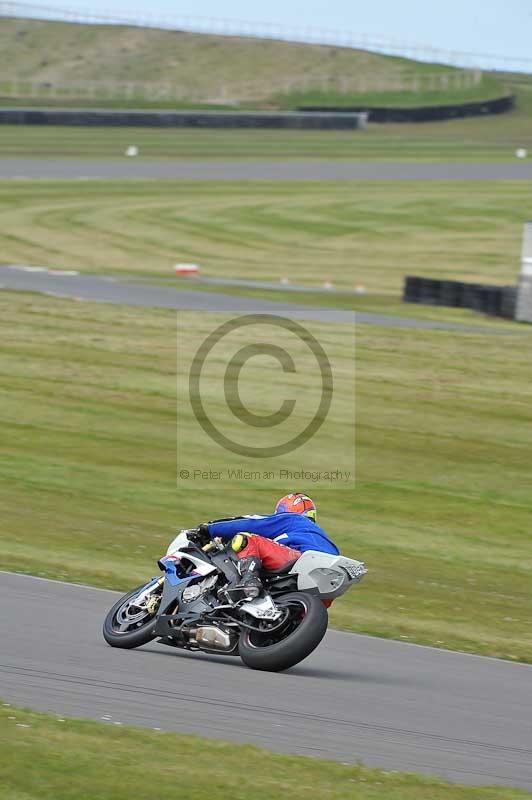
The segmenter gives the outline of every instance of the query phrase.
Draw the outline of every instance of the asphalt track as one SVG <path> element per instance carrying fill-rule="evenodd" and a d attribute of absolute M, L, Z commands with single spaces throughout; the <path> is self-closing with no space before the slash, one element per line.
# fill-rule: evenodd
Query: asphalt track
<path fill-rule="evenodd" d="M 435 774 L 462 783 L 505 784 L 532 789 L 532 720 L 529 709 L 532 692 L 532 666 L 332 631 L 314 654 L 290 671 L 278 675 L 247 670 L 237 658 L 186 653 L 154 643 L 133 651 L 111 649 L 100 636 L 103 617 L 118 595 L 108 591 L 0 572 L 0 697 L 10 703 L 60 714 L 190 733 L 239 742 L 252 742 L 272 750 L 303 754 L 354 763 Z"/>
<path fill-rule="evenodd" d="M 417 180 L 421 181 L 442 180 L 480 181 L 485 180 L 532 180 L 532 163 L 526 161 L 504 162 L 376 162 L 344 160 L 241 160 L 148 159 L 124 157 L 120 159 L 38 158 L 0 158 L 0 178 L 57 179 L 171 179 L 194 180 Z"/>
<path fill-rule="evenodd" d="M 0 290 L 5 289 L 41 292 L 55 296 L 107 303 L 204 312 L 246 314 L 267 314 L 284 316 L 289 318 L 333 323 L 370 324 L 391 327 L 450 330 L 484 334 L 517 333 L 512 329 L 458 324 L 323 307 L 314 307 L 301 304 L 264 300 L 259 298 L 201 291 L 181 290 L 169 287 L 104 276 L 81 274 L 74 271 L 52 270 L 42 267 L 27 267 L 0 265 Z"/>

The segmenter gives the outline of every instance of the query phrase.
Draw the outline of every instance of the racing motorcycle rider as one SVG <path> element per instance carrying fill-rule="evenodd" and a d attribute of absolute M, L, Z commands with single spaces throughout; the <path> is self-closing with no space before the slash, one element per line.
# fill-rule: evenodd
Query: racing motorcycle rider
<path fill-rule="evenodd" d="M 201 545 L 207 544 L 211 538 L 217 537 L 223 540 L 231 540 L 232 549 L 237 554 L 240 577 L 233 585 L 228 587 L 226 593 L 231 600 L 258 597 L 263 586 L 259 576 L 262 567 L 268 570 L 279 570 L 288 563 L 295 561 L 304 551 L 313 550 L 335 555 L 339 554 L 339 550 L 323 529 L 316 524 L 316 505 L 307 495 L 298 492 L 285 495 L 277 503 L 274 514 L 266 516 L 253 515 L 220 520 L 203 524 L 189 533 L 189 537 Z"/>

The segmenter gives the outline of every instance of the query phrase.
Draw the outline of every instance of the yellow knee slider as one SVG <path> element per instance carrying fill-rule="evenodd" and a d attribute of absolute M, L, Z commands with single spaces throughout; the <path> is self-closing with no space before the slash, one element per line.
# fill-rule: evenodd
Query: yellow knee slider
<path fill-rule="evenodd" d="M 231 547 L 234 552 L 237 553 L 244 549 L 246 547 L 248 540 L 246 535 L 242 534 L 236 534 L 231 541 Z"/>

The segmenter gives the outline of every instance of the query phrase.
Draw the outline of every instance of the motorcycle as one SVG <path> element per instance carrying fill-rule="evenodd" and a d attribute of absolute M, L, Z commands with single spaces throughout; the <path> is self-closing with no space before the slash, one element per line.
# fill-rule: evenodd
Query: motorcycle
<path fill-rule="evenodd" d="M 360 581 L 367 572 L 364 563 L 339 555 L 308 551 L 276 571 L 262 571 L 261 575 L 264 591 L 254 599 L 244 597 L 234 601 L 225 589 L 239 578 L 238 561 L 230 546 L 216 539 L 201 547 L 189 538 L 185 529 L 170 543 L 166 555 L 157 563 L 165 575 L 156 577 L 122 597 L 109 611 L 103 624 L 103 636 L 110 646 L 122 648 L 136 648 L 157 638 L 159 643 L 187 650 L 238 656 L 249 668 L 268 671 L 286 670 L 306 658 L 320 643 L 328 627 L 328 614 L 324 602 L 339 597 Z"/>

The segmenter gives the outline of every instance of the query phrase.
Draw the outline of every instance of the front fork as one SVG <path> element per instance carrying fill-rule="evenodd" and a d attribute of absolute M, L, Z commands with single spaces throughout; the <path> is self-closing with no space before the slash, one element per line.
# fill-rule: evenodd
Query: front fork
<path fill-rule="evenodd" d="M 144 601 L 146 605 L 146 609 L 151 616 L 155 616 L 159 607 L 159 603 L 161 602 L 161 594 L 153 594 L 164 582 L 164 575 L 160 578 L 157 578 L 156 582 L 151 584 L 135 598 L 135 605 Z"/>

